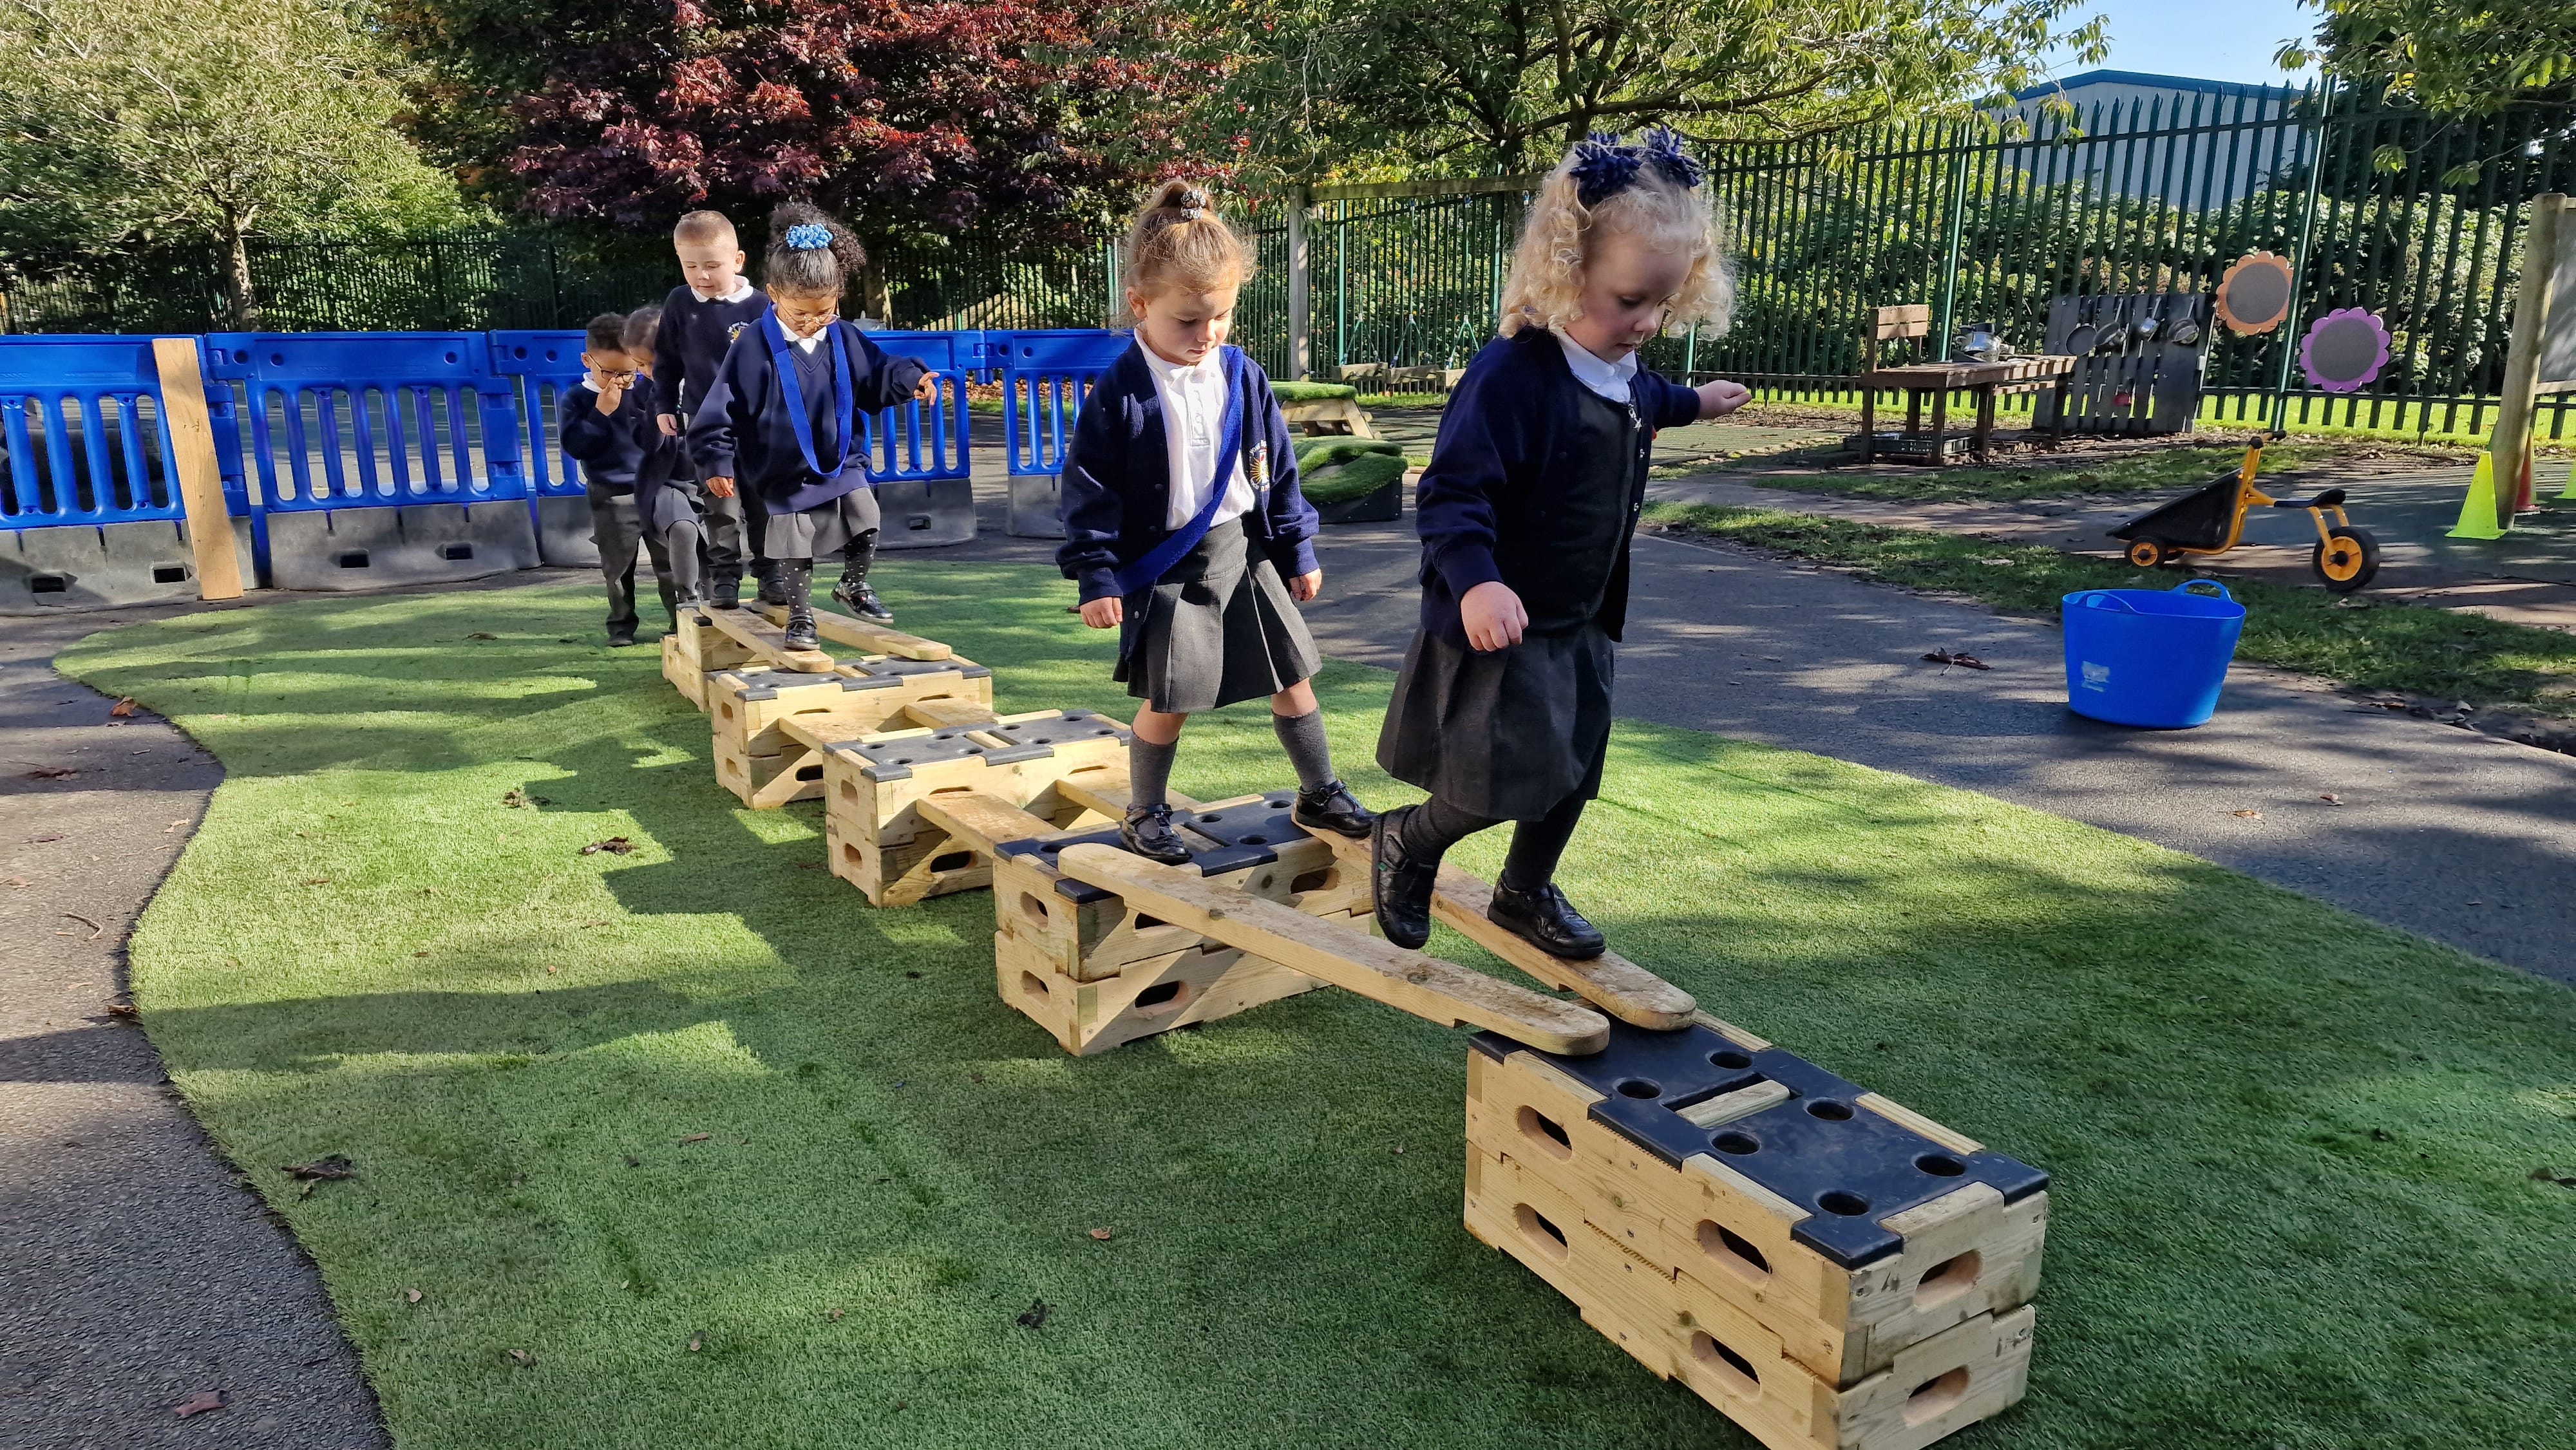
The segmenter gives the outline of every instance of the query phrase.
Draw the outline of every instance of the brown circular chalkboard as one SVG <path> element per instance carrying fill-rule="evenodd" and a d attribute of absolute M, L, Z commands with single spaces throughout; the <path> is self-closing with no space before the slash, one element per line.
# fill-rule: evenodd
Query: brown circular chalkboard
<path fill-rule="evenodd" d="M 2276 254 L 2260 251 L 2241 256 L 2223 275 L 2216 295 L 2215 308 L 2218 319 L 2238 334 L 2263 334 L 2277 329 L 2286 319 L 2294 288 L 2289 262 Z"/>

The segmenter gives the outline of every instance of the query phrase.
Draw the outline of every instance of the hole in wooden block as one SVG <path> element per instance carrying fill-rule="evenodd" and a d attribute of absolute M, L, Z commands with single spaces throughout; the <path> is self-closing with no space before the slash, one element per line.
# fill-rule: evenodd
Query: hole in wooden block
<path fill-rule="evenodd" d="M 1521 1133 L 1543 1151 L 1560 1160 L 1569 1160 L 1572 1155 L 1570 1137 L 1561 1125 L 1530 1107 L 1522 1106 L 1517 1111 L 1517 1124 Z"/>
<path fill-rule="evenodd" d="M 854 784 L 848 781 L 843 781 L 840 786 L 840 793 L 843 799 L 855 801 L 858 797 L 858 793 Z"/>
<path fill-rule="evenodd" d="M 1514 1208 L 1515 1221 L 1523 1236 L 1539 1251 L 1552 1259 L 1561 1261 L 1568 1257 L 1570 1249 L 1563 1231 L 1529 1205 L 1521 1204 Z"/>
<path fill-rule="evenodd" d="M 1759 1152 L 1760 1142 L 1748 1134 L 1741 1132 L 1726 1132 L 1715 1135 L 1712 1139 L 1712 1146 L 1721 1152 L 1739 1156 Z"/>
<path fill-rule="evenodd" d="M 1691 1342 L 1691 1351 L 1694 1358 L 1724 1390 L 1739 1397 L 1752 1398 L 1760 1393 L 1759 1376 L 1749 1359 L 1716 1340 L 1704 1331 L 1694 1331 Z"/>
<path fill-rule="evenodd" d="M 1134 1006 L 1140 1012 L 1150 1014 L 1175 1010 L 1188 999 L 1187 983 L 1179 981 L 1166 981 L 1147 988 L 1136 997 Z"/>
<path fill-rule="evenodd" d="M 1616 1083 L 1616 1089 L 1621 1095 L 1638 1099 L 1651 1100 L 1659 1098 L 1664 1094 L 1660 1085 L 1650 1080 L 1635 1078 L 1628 1078 Z"/>
<path fill-rule="evenodd" d="M 735 711 L 731 701 L 720 701 L 718 707 L 719 716 L 728 721 L 732 721 L 735 717 Z"/>
<path fill-rule="evenodd" d="M 1290 884 L 1291 894 L 1302 895 L 1310 892 L 1335 889 L 1340 883 L 1339 867 L 1327 866 L 1303 873 L 1294 878 Z"/>
<path fill-rule="evenodd" d="M 818 764 L 799 767 L 795 773 L 796 779 L 800 781 L 816 781 L 822 778 L 823 772 L 823 767 Z"/>
<path fill-rule="evenodd" d="M 1854 1217 L 1865 1215 L 1870 1209 L 1869 1200 L 1864 1196 L 1845 1190 L 1831 1190 L 1820 1195 L 1816 1202 L 1825 1211 L 1839 1216 Z"/>
<path fill-rule="evenodd" d="M 1754 1244 L 1721 1225 L 1704 1219 L 1698 1226 L 1697 1239 L 1705 1254 L 1748 1282 L 1759 1283 L 1768 1279 L 1772 1273 L 1767 1259 Z"/>
<path fill-rule="evenodd" d="M 1020 908 L 1029 919 L 1041 926 L 1048 925 L 1050 920 L 1048 905 L 1034 894 L 1023 892 L 1020 898 Z"/>
<path fill-rule="evenodd" d="M 1848 1104 L 1829 1099 L 1817 1099 L 1808 1103 L 1806 1111 L 1812 1116 L 1826 1121 L 1845 1121 L 1852 1118 L 1853 1110 Z"/>
<path fill-rule="evenodd" d="M 1024 993 L 1041 1001 L 1049 1000 L 1050 991 L 1047 983 L 1036 974 L 1024 971 L 1021 977 L 1021 986 Z"/>
<path fill-rule="evenodd" d="M 863 859 L 861 851 L 855 846 L 845 842 L 842 847 L 845 863 L 854 866 L 860 864 Z"/>
<path fill-rule="evenodd" d="M 1903 1419 L 1908 1426 L 1919 1426 L 1952 1409 L 1966 1396 L 1970 1378 L 1968 1369 L 1962 1366 L 1917 1386 L 1910 1394 L 1904 1408 Z"/>
<path fill-rule="evenodd" d="M 973 864 L 975 854 L 971 851 L 954 851 L 935 856 L 929 865 L 934 873 L 964 869 Z"/>
<path fill-rule="evenodd" d="M 1160 919 L 1147 914 L 1140 913 L 1135 916 L 1133 924 L 1138 931 L 1161 926 L 1168 924 Z"/>
<path fill-rule="evenodd" d="M 1956 1177 L 1965 1173 L 1965 1165 L 1960 1160 L 1945 1154 L 1930 1153 L 1919 1156 L 1915 1161 L 1915 1165 L 1921 1172 L 1940 1177 Z"/>
<path fill-rule="evenodd" d="M 1732 1049 L 1720 1049 L 1709 1054 L 1709 1059 L 1712 1065 L 1728 1070 L 1738 1070 L 1752 1066 L 1752 1059 L 1748 1054 Z"/>
<path fill-rule="evenodd" d="M 1918 1308 L 1933 1308 L 1956 1298 L 1974 1287 L 1982 1268 L 1981 1253 L 1970 1251 L 1934 1265 L 1919 1282 L 1913 1299 Z"/>

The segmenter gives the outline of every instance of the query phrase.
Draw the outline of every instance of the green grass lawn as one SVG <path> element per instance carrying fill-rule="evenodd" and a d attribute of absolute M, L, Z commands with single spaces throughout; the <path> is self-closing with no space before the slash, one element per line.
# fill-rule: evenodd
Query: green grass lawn
<path fill-rule="evenodd" d="M 2364 689 L 2388 690 L 2562 718 L 2576 718 L 2576 636 L 2468 612 L 2254 580 L 2228 579 L 2224 586 L 2249 609 L 2237 657 L 2309 673 Z M 2126 563 L 1961 534 L 1895 528 L 1773 509 L 1658 503 L 1644 509 L 1648 527 L 1723 539 L 1850 568 L 1885 583 L 1960 593 L 2009 612 L 2056 619 L 2065 593 L 2094 588 L 2169 589 L 2193 576 L 2177 569 L 2137 570 Z"/>
<path fill-rule="evenodd" d="M 1328 990 L 1079 1061 L 996 1000 L 985 893 L 880 913 L 824 871 L 815 806 L 752 814 L 712 784 L 706 723 L 658 679 L 652 651 L 598 649 L 596 588 L 298 602 L 142 624 L 85 641 L 62 667 L 171 715 L 222 758 L 228 778 L 131 946 L 141 1018 L 194 1111 L 314 1255 L 403 1447 L 1701 1447 L 1751 1444 L 1686 1391 L 1652 1380 L 1536 1279 L 1459 1226 L 1465 1037 Z M 1737 1022 L 2057 1175 L 2031 1399 L 1952 1443 L 1984 1447 L 2555 1447 L 2576 1435 L 2576 1193 L 2531 1173 L 2576 1174 L 2576 996 L 2145 843 L 1894 775 L 1679 730 L 1624 724 L 1564 882 L 1622 946 Z M 893 559 L 879 576 L 902 622 L 995 667 L 1004 708 L 1120 707 L 1104 637 L 1075 626 L 1051 570 Z M 1262 712 L 1241 708 L 1192 726 L 1176 786 L 1211 797 L 1287 781 Z M 1402 797 L 1366 763 L 1390 676 L 1336 664 L 1320 680 L 1345 768 L 1377 804 Z M 359 1174 L 302 1196 L 280 1168 L 336 1152 Z M 1461 856 L 1490 872 L 1500 842 L 1477 840 Z M 578 854 L 623 835 L 634 854 Z"/>
<path fill-rule="evenodd" d="M 1809 450 L 1774 458 L 1772 467 L 1736 465 L 1764 486 L 1850 497 L 1907 502 L 1983 500 L 2004 501 L 2077 495 L 2154 491 L 2183 492 L 2236 472 L 2243 459 L 2243 443 L 2154 447 L 2119 453 L 2007 454 L 1988 466 L 1965 463 L 1939 468 L 1908 466 L 1899 471 L 1817 468 L 1841 455 L 1837 449 Z M 2305 490 L 2289 476 L 2294 470 L 2344 462 L 2374 462 L 2403 472 L 2434 464 L 2473 465 L 2474 453 L 2338 441 L 2290 440 L 2266 446 L 2259 481 L 2277 497 L 2304 496 Z M 1676 475 L 1709 470 L 1702 464 L 1657 471 Z"/>

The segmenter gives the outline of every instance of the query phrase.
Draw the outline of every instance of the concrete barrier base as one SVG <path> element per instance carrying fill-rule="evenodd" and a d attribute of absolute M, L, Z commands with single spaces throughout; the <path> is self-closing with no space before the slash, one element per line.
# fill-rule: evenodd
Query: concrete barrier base
<path fill-rule="evenodd" d="M 600 562 L 587 495 L 546 497 L 536 500 L 536 524 L 539 555 L 546 566 L 596 568 Z"/>
<path fill-rule="evenodd" d="M 1059 511 L 1060 478 L 1053 475 L 1011 475 L 1008 481 L 1008 505 L 1005 531 L 1011 537 L 1057 539 L 1065 537 Z"/>
<path fill-rule="evenodd" d="M 276 588 L 303 591 L 347 591 L 408 584 L 459 581 L 538 566 L 540 559 L 536 531 L 525 499 L 471 504 L 432 504 L 269 514 L 272 583 Z"/>
<path fill-rule="evenodd" d="M 976 537 L 977 529 L 971 481 L 964 479 L 888 482 L 877 487 L 877 496 L 882 518 L 879 547 L 883 549 L 925 548 L 968 542 Z"/>
<path fill-rule="evenodd" d="M 28 615 L 190 601 L 199 597 L 194 554 L 184 521 L 153 521 L 90 525 L 64 525 L 0 531 L 0 615 Z M 243 581 L 255 579 L 250 521 L 236 518 L 230 521 Z"/>

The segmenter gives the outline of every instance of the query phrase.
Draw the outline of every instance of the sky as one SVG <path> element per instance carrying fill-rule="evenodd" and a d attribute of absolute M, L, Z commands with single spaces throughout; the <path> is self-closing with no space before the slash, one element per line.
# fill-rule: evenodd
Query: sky
<path fill-rule="evenodd" d="M 2076 5 L 2075 16 L 2108 16 L 2111 54 L 2099 67 L 2216 80 L 2264 83 L 2299 82 L 2309 75 L 2283 73 L 2271 56 L 2283 40 L 2312 35 L 2319 12 L 2290 0 L 2094 0 Z M 2096 67 L 2061 57 L 2054 62 L 2054 75 L 2062 79 Z"/>

